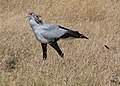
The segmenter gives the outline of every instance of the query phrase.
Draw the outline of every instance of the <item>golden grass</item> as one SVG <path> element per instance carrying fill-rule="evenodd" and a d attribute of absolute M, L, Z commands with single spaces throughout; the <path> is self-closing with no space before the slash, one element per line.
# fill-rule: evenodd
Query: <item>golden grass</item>
<path fill-rule="evenodd" d="M 119 86 L 120 84 L 120 0 L 10 0 L 0 0 L 0 86 Z M 40 44 L 35 38 L 30 27 L 28 23 L 28 19 L 26 17 L 26 11 L 30 9 L 41 15 L 43 20 L 47 22 L 59 24 L 79 31 L 89 37 L 89 40 L 76 39 L 74 40 L 59 40 L 59 44 L 65 55 L 65 58 L 67 65 L 62 64 L 63 59 L 61 59 L 56 52 L 52 48 L 48 46 L 48 58 L 46 64 L 40 72 L 40 67 L 42 60 L 42 52 Z M 110 49 L 106 49 L 103 45 L 107 45 Z"/>

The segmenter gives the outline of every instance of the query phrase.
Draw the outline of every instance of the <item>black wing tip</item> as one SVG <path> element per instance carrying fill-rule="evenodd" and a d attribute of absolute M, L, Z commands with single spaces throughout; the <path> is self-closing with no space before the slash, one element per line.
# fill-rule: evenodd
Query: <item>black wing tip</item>
<path fill-rule="evenodd" d="M 82 37 L 82 38 L 86 39 L 90 39 L 87 37 Z"/>
<path fill-rule="evenodd" d="M 85 39 L 90 39 L 87 37 L 85 37 Z"/>
<path fill-rule="evenodd" d="M 58 25 L 58 27 L 69 31 L 69 33 L 71 34 L 66 34 L 63 36 L 61 37 L 64 38 L 68 38 L 69 36 L 70 35 L 73 37 L 78 38 L 80 38 L 89 39 L 89 38 L 85 36 L 82 34 L 81 34 L 77 31 L 75 31 L 68 29 L 65 27 Z"/>
<path fill-rule="evenodd" d="M 81 34 L 80 38 L 89 39 L 89 38 L 85 36 L 82 34 Z"/>

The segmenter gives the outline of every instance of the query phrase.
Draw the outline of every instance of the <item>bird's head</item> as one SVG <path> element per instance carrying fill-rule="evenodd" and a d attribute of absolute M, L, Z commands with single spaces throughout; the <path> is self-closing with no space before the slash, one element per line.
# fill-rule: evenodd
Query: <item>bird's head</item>
<path fill-rule="evenodd" d="M 38 19 L 41 17 L 41 16 L 34 13 L 34 12 L 31 11 L 27 13 L 29 14 L 26 16 L 31 17 Z"/>
<path fill-rule="evenodd" d="M 30 13 L 29 11 L 27 16 L 29 17 L 30 24 L 35 24 L 33 25 L 38 24 L 42 24 L 42 20 L 39 18 L 42 16 L 35 14 L 35 13 L 31 11 Z"/>

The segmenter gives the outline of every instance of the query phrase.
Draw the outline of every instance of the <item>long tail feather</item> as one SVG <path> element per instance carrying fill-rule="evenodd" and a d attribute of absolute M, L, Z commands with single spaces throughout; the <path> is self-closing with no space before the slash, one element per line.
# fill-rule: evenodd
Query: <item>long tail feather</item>
<path fill-rule="evenodd" d="M 88 37 L 86 37 L 86 36 L 82 34 L 77 31 L 75 31 L 65 28 L 67 27 L 60 26 L 58 25 L 59 28 L 67 30 L 67 32 L 59 38 L 66 38 L 70 37 L 79 38 L 83 38 L 88 39 Z"/>
<path fill-rule="evenodd" d="M 60 37 L 63 38 L 73 37 L 76 38 L 83 38 L 88 39 L 88 37 L 87 37 L 82 34 L 81 35 L 78 31 L 74 31 L 70 30 L 62 36 Z"/>

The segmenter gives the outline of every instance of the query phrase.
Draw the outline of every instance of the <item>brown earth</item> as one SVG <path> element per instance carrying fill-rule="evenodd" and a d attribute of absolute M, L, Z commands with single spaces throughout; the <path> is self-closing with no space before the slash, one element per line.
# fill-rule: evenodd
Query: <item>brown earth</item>
<path fill-rule="evenodd" d="M 120 1 L 118 0 L 10 0 L 0 0 L 0 86 L 120 86 Z M 48 57 L 45 65 L 41 71 L 40 66 L 42 62 L 42 52 L 40 44 L 35 38 L 30 26 L 29 27 L 28 19 L 26 16 L 28 10 L 31 10 L 42 16 L 43 21 L 50 23 L 54 23 L 57 24 L 62 25 L 71 29 L 76 30 L 88 36 L 89 40 L 78 39 L 72 40 L 60 40 L 59 43 L 60 46 L 65 55 L 65 58 L 67 65 L 62 64 L 63 60 L 49 45 L 48 48 Z M 104 45 L 108 46 L 109 48 L 108 50 Z"/>

